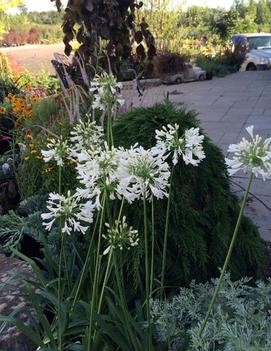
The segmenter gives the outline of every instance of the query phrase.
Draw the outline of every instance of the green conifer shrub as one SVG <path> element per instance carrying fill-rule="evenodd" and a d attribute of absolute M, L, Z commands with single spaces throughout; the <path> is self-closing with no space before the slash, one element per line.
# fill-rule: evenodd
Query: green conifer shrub
<path fill-rule="evenodd" d="M 189 283 L 193 278 L 197 281 L 205 281 L 210 278 L 218 275 L 218 270 L 223 264 L 240 209 L 238 198 L 230 191 L 230 181 L 227 173 L 223 155 L 219 148 L 206 136 L 204 143 L 206 158 L 198 167 L 187 166 L 180 160 L 174 171 L 172 201 L 171 205 L 166 275 L 166 286 L 178 286 Z M 186 129 L 199 126 L 196 113 L 185 109 L 178 109 L 168 101 L 149 108 L 137 108 L 121 116 L 114 124 L 114 142 L 116 146 L 128 147 L 137 143 L 147 148 L 155 145 L 155 130 L 169 123 L 179 123 L 181 132 Z M 261 276 L 264 262 L 263 243 L 255 226 L 250 219 L 244 217 L 240 229 L 230 268 L 234 279 L 247 275 L 257 278 Z M 164 232 L 167 200 L 161 200 L 155 204 L 156 232 L 157 241 L 155 249 L 156 255 L 155 274 L 158 278 L 161 271 L 162 247 Z M 143 211 L 141 201 L 127 208 L 127 216 L 133 226 L 143 232 Z"/>

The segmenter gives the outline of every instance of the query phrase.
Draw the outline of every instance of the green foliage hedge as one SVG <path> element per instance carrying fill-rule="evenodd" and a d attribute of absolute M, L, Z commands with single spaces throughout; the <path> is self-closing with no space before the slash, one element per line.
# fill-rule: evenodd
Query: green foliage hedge
<path fill-rule="evenodd" d="M 170 217 L 167 273 L 165 282 L 169 286 L 178 286 L 189 283 L 193 279 L 204 281 L 218 274 L 218 267 L 222 267 L 240 208 L 238 198 L 231 193 L 229 180 L 222 152 L 206 136 L 204 146 L 207 157 L 199 167 L 185 166 L 183 162 L 179 162 L 174 171 L 172 199 Z M 195 112 L 175 108 L 169 101 L 149 108 L 137 108 L 123 115 L 114 123 L 114 141 L 117 146 L 121 145 L 127 147 L 137 143 L 147 148 L 155 145 L 155 130 L 169 123 L 179 123 L 180 131 L 200 125 Z M 248 275 L 256 278 L 261 275 L 264 262 L 263 245 L 258 232 L 252 221 L 247 218 L 243 218 L 236 247 L 234 253 L 230 268 L 234 278 Z M 155 207 L 156 215 L 159 221 L 156 225 L 157 244 L 156 251 L 156 276 L 158 277 L 161 269 L 162 243 L 164 232 L 167 200 L 157 202 Z M 143 210 L 140 204 L 127 209 L 128 218 L 131 219 L 135 228 L 142 229 L 143 223 Z"/>

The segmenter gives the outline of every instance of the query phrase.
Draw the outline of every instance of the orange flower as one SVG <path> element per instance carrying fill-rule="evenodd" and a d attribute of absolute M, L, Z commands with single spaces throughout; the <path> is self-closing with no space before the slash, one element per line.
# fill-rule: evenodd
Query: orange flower
<path fill-rule="evenodd" d="M 40 100 L 40 96 L 36 95 L 30 96 L 32 95 L 17 96 L 10 94 L 5 98 L 5 101 L 9 103 L 11 106 L 11 110 L 15 116 L 16 118 L 16 122 L 15 124 L 17 128 L 23 120 L 27 119 L 32 118 L 33 108 L 34 104 L 35 104 Z"/>

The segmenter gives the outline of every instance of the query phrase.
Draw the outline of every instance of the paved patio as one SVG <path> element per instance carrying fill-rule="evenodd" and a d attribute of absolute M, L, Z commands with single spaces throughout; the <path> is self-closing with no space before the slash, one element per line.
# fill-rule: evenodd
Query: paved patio
<path fill-rule="evenodd" d="M 170 100 L 180 106 L 183 105 L 198 112 L 204 130 L 210 137 L 223 151 L 226 155 L 229 144 L 239 142 L 242 136 L 246 134 L 245 128 L 253 124 L 256 132 L 266 138 L 271 136 L 271 71 L 264 71 L 262 72 L 241 72 L 230 75 L 224 78 L 216 78 L 211 81 L 187 83 L 185 84 L 167 86 L 163 85 L 151 88 L 146 90 L 142 98 L 138 98 L 137 94 L 130 94 L 128 98 L 130 104 L 148 106 L 162 100 L 169 94 Z M 264 182 L 259 179 L 255 179 L 252 186 L 250 199 L 247 209 L 247 213 L 255 222 L 259 228 L 262 237 L 266 240 L 271 241 L 271 180 Z M 233 190 L 241 196 L 243 194 L 247 179 L 246 175 L 241 173 L 236 176 L 232 177 L 233 185 Z"/>

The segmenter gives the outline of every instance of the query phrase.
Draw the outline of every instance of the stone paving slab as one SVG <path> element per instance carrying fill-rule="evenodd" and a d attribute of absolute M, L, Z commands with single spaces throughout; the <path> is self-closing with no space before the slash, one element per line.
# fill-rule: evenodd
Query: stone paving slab
<path fill-rule="evenodd" d="M 0 250 L 0 315 L 8 316 L 17 309 L 23 307 L 27 306 L 26 302 L 24 298 L 22 283 L 21 279 L 22 275 L 31 274 L 30 268 L 24 263 L 12 257 L 8 257 Z M 2 325 L 0 322 L 0 351 L 33 351 L 36 349 L 32 344 L 29 339 L 14 326 L 12 325 L 8 325 L 2 330 Z M 22 312 L 16 316 L 19 319 L 27 326 L 30 322 L 27 314 Z"/>
<path fill-rule="evenodd" d="M 156 103 L 164 100 L 166 96 L 178 106 L 184 106 L 198 112 L 201 123 L 203 129 L 209 136 L 222 150 L 226 157 L 229 144 L 236 143 L 240 141 L 243 136 L 247 135 L 245 128 L 253 124 L 256 132 L 266 138 L 271 136 L 271 71 L 263 71 L 261 72 L 239 72 L 228 76 L 224 78 L 216 78 L 210 81 L 189 83 L 176 85 L 162 85 L 146 90 L 142 98 L 139 100 L 137 94 L 128 94 L 124 97 L 129 100 L 129 105 L 138 106 L 151 106 Z M 262 236 L 266 240 L 271 241 L 271 181 L 255 180 L 252 186 L 250 200 L 247 210 L 247 214 L 252 218 L 258 227 Z M 246 176 L 239 174 L 232 179 L 238 184 L 232 187 L 241 197 L 247 180 Z"/>

